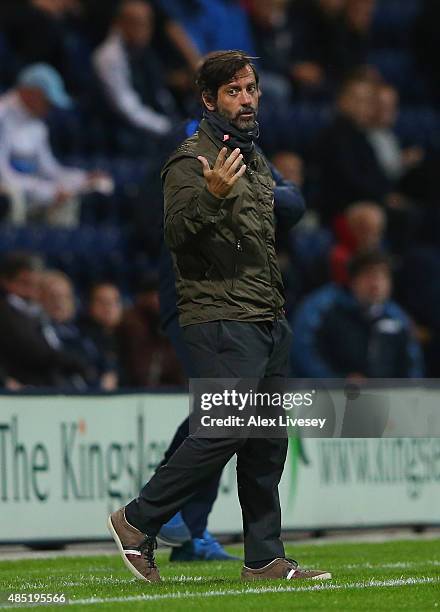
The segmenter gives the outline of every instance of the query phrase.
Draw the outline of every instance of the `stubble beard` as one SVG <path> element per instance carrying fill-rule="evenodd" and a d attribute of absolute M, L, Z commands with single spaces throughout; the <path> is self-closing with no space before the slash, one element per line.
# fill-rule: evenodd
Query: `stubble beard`
<path fill-rule="evenodd" d="M 256 126 L 256 122 L 257 110 L 252 108 L 254 114 L 252 118 L 248 119 L 245 119 L 239 115 L 233 118 L 232 118 L 230 114 L 218 109 L 217 111 L 220 115 L 226 119 L 235 127 L 242 131 L 249 131 L 253 130 Z"/>

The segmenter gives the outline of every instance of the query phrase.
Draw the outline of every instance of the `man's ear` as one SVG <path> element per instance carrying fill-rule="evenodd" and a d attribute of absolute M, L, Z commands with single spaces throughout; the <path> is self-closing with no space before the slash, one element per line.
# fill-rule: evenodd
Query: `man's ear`
<path fill-rule="evenodd" d="M 205 91 L 202 95 L 202 99 L 204 104 L 209 111 L 214 111 L 216 107 L 215 99 L 214 99 L 212 95 L 206 92 Z"/>

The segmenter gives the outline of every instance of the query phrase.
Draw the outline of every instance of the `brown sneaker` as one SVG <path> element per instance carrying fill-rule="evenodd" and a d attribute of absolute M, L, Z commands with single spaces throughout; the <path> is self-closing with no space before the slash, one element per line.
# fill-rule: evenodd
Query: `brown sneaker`
<path fill-rule="evenodd" d="M 137 529 L 128 523 L 125 517 L 125 509 L 121 508 L 110 515 L 108 519 L 108 527 L 111 534 L 116 543 L 124 562 L 127 568 L 139 579 L 150 582 L 156 582 L 161 580 L 154 558 L 154 551 L 157 546 L 155 538 L 150 536 L 146 536 Z"/>
<path fill-rule="evenodd" d="M 284 558 L 276 558 L 264 567 L 257 569 L 252 569 L 245 566 L 242 568 L 241 578 L 248 581 L 270 579 L 308 579 L 320 580 L 332 578 L 331 573 L 320 570 L 312 570 L 300 569 L 297 562 L 293 560 Z"/>

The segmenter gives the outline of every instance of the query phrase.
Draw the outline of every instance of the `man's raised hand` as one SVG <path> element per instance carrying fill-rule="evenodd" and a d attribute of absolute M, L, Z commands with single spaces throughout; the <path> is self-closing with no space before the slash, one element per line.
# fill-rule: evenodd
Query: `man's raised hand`
<path fill-rule="evenodd" d="M 243 156 L 237 148 L 226 158 L 227 148 L 223 147 L 220 151 L 213 168 L 211 169 L 206 158 L 202 156 L 198 156 L 198 160 L 202 163 L 203 169 L 203 173 L 205 178 L 208 191 L 217 198 L 225 198 L 231 190 L 236 181 L 245 173 L 246 167 L 245 163 L 240 166 Z"/>

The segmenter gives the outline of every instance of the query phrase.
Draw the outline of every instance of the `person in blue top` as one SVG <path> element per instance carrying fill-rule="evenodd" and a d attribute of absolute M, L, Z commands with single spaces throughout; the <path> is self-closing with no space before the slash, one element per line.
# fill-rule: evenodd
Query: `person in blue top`
<path fill-rule="evenodd" d="M 201 55 L 220 49 L 234 49 L 239 48 L 254 56 L 256 55 L 255 48 L 247 13 L 240 4 L 234 0 L 155 0 L 155 4 L 171 19 L 181 25 Z"/>
<path fill-rule="evenodd" d="M 214 560 L 222 560 L 233 559 L 211 535 L 207 529 L 208 518 L 217 496 L 221 472 L 216 477 L 186 504 L 176 516 L 163 526 L 158 535 L 162 541 L 173 546 L 171 561 Z M 186 347 L 178 321 L 177 300 L 174 272 L 170 252 L 163 242 L 160 257 L 160 302 L 162 327 L 172 343 L 188 377 L 197 377 L 197 372 Z M 305 210 L 305 204 L 302 194 L 296 185 L 289 181 L 284 180 L 280 173 L 270 164 L 274 182 L 274 208 L 278 231 L 287 232 L 301 219 Z M 164 159 L 183 140 L 194 133 L 198 126 L 198 121 L 194 120 L 181 125 L 164 140 L 162 150 Z M 164 456 L 162 465 L 167 462 L 190 432 L 187 418 L 178 428 L 174 437 Z"/>
<path fill-rule="evenodd" d="M 354 257 L 349 266 L 349 284 L 347 288 L 332 283 L 325 285 L 307 296 L 294 315 L 292 322 L 292 328 L 295 340 L 291 347 L 291 364 L 294 376 L 316 378 L 423 378 L 423 361 L 420 347 L 414 336 L 409 318 L 399 305 L 391 299 L 392 283 L 390 265 L 386 256 L 380 252 L 367 252 Z"/>

